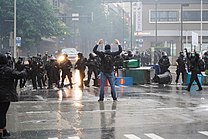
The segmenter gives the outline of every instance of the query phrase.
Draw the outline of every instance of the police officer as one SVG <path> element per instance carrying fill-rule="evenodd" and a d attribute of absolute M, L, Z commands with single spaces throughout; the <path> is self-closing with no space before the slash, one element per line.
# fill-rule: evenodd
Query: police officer
<path fill-rule="evenodd" d="M 39 55 L 39 58 L 38 56 L 36 61 L 37 63 L 37 80 L 39 88 L 42 89 L 43 86 L 46 86 L 44 77 L 45 73 L 45 70 L 43 62 L 41 58 L 41 55 Z"/>
<path fill-rule="evenodd" d="M 168 71 L 168 69 L 170 66 L 170 62 L 166 52 L 163 51 L 162 53 L 162 57 L 160 59 L 158 63 L 160 67 L 160 74 L 162 74 Z"/>
<path fill-rule="evenodd" d="M 98 86 L 98 69 L 99 67 L 98 62 L 95 56 L 91 53 L 90 52 L 89 57 L 87 61 L 88 72 L 87 75 L 88 73 L 88 78 L 86 84 L 87 87 L 89 87 L 90 82 L 92 73 L 94 73 L 94 78 L 95 76 L 94 82 L 94 86 Z"/>
<path fill-rule="evenodd" d="M 202 87 L 199 81 L 197 74 L 201 74 L 201 71 L 199 66 L 200 60 L 199 54 L 198 54 L 194 51 L 195 52 L 191 52 L 190 56 L 187 51 L 187 49 L 185 49 L 188 60 L 189 58 L 190 63 L 190 67 L 191 75 L 190 82 L 187 89 L 185 90 L 190 91 L 193 81 L 194 82 L 195 80 L 198 86 L 198 90 L 196 91 L 201 91 L 202 89 Z"/>
<path fill-rule="evenodd" d="M 29 66 L 30 66 L 31 72 L 31 76 L 33 88 L 33 91 L 37 90 L 37 79 L 38 69 L 37 56 L 33 56 L 31 62 Z"/>
<path fill-rule="evenodd" d="M 14 68 L 15 61 L 14 56 L 13 58 L 11 52 L 6 52 L 6 54 L 5 55 L 8 61 L 7 64 L 9 66 L 12 68 Z"/>
<path fill-rule="evenodd" d="M 208 70 L 208 51 L 206 52 L 205 52 L 203 57 L 205 64 L 205 70 Z"/>
<path fill-rule="evenodd" d="M 86 68 L 87 60 L 83 55 L 82 53 L 78 53 L 78 59 L 76 63 L 75 64 L 75 69 L 78 69 L 80 73 L 80 80 L 81 82 L 80 87 L 83 88 L 84 86 L 85 71 Z"/>
<path fill-rule="evenodd" d="M 60 63 L 60 68 L 62 71 L 62 78 L 61 87 L 64 87 L 64 81 L 66 77 L 67 76 L 69 80 L 70 86 L 72 88 L 73 88 L 72 83 L 72 78 L 71 80 L 72 76 L 71 68 L 73 68 L 73 66 L 70 60 L 69 59 L 67 54 L 64 54 L 64 59 L 62 63 Z"/>
<path fill-rule="evenodd" d="M 53 87 L 53 83 L 55 83 L 58 88 L 60 87 L 59 84 L 60 77 L 59 72 L 59 65 L 55 57 L 53 56 L 52 56 L 48 59 L 50 60 L 46 63 L 45 68 L 47 72 L 48 82 L 48 88 L 46 89 L 52 89 Z"/>
<path fill-rule="evenodd" d="M 182 75 L 182 79 L 183 85 L 185 83 L 185 79 L 186 69 L 186 65 L 185 67 L 186 63 L 186 60 L 184 56 L 184 53 L 182 52 L 178 53 L 180 54 L 176 61 L 177 68 L 176 73 L 177 77 L 176 75 L 176 80 L 175 81 L 177 85 L 179 78 L 181 72 Z"/>
<path fill-rule="evenodd" d="M 17 62 L 15 64 L 15 69 L 20 72 L 24 70 L 24 66 L 23 59 L 22 57 L 19 57 Z M 24 80 L 26 79 L 16 79 L 15 82 L 15 88 L 16 86 L 17 88 L 18 80 L 20 81 L 19 86 L 21 88 L 25 87 L 24 86 Z"/>

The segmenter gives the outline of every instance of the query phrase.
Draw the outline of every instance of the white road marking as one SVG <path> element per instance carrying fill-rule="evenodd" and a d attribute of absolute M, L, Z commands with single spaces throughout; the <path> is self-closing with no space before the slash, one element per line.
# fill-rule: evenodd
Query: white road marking
<path fill-rule="evenodd" d="M 68 139 L 80 139 L 80 138 L 76 136 L 74 137 L 68 137 Z"/>
<path fill-rule="evenodd" d="M 206 136 L 208 136 L 208 131 L 199 131 L 197 132 Z"/>
<path fill-rule="evenodd" d="M 129 139 L 142 139 L 132 134 L 125 134 L 123 135 Z"/>
<path fill-rule="evenodd" d="M 149 134 L 144 134 L 147 136 L 152 139 L 165 139 L 157 135 L 152 133 L 147 133 Z"/>
<path fill-rule="evenodd" d="M 56 137 L 52 138 L 47 138 L 50 139 L 59 139 Z"/>

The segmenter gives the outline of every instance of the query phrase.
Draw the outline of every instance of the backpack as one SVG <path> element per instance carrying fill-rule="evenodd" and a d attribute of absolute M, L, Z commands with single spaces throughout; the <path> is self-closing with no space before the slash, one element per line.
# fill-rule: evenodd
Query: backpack
<path fill-rule="evenodd" d="M 111 73 L 113 70 L 114 63 L 113 56 L 109 54 L 104 53 L 104 57 L 103 61 L 104 59 L 103 71 L 107 73 Z"/>
<path fill-rule="evenodd" d="M 205 71 L 205 64 L 203 60 L 201 59 L 199 59 L 199 63 L 198 63 L 200 71 Z"/>

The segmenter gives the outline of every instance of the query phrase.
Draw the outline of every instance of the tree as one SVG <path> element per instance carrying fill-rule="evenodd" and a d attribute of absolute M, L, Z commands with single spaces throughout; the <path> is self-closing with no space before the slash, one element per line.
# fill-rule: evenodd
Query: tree
<path fill-rule="evenodd" d="M 79 21 L 72 21 L 67 25 L 71 26 L 71 28 L 75 30 L 78 29 L 79 31 L 79 36 L 71 36 L 81 40 L 79 41 L 81 42 L 78 46 L 80 50 L 80 51 L 88 53 L 92 51 L 91 50 L 96 40 L 102 38 L 106 40 L 110 43 L 116 38 L 118 39 L 122 39 L 123 29 L 123 21 L 121 15 L 114 13 L 114 11 L 108 9 L 108 5 L 107 3 L 103 3 L 103 0 L 91 0 L 86 2 L 86 0 L 74 0 L 68 1 L 70 0 L 65 0 L 66 4 L 65 4 L 68 8 L 70 5 L 70 10 L 68 13 L 72 14 L 73 13 L 79 13 L 80 19 L 79 17 Z M 93 21 L 91 21 L 91 13 L 93 13 Z"/>
<path fill-rule="evenodd" d="M 41 40 L 41 37 L 58 36 L 64 34 L 65 30 L 64 29 L 64 24 L 61 23 L 55 15 L 53 9 L 49 4 L 47 0 L 18 0 L 17 3 L 17 36 L 21 36 L 22 38 L 22 46 L 25 47 L 37 45 Z M 0 2 L 0 17 L 1 21 L 0 23 L 3 27 L 0 31 L 1 38 L 8 38 L 10 32 L 13 32 L 13 22 L 11 22 L 13 19 L 13 1 L 15 0 L 4 0 Z M 7 21 L 10 20 L 10 22 Z"/>

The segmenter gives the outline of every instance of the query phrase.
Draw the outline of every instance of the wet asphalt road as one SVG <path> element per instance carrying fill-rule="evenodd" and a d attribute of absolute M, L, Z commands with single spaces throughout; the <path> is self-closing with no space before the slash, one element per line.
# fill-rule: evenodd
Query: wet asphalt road
<path fill-rule="evenodd" d="M 204 87 L 204 90 L 200 92 L 194 91 L 198 88 L 193 85 L 191 92 L 185 91 L 186 86 L 171 84 L 173 85 L 163 86 L 155 84 L 151 85 L 144 85 L 129 87 L 116 87 L 118 98 L 118 102 L 113 102 L 110 93 L 110 88 L 106 87 L 105 101 L 99 103 L 98 101 L 99 88 L 91 86 L 80 89 L 76 83 L 73 89 L 66 87 L 60 90 L 48 89 L 38 90 L 33 92 L 27 88 L 20 91 L 20 101 L 16 103 L 12 103 L 8 113 L 8 119 L 7 127 L 13 135 L 8 139 L 204 139 L 208 138 L 208 87 Z"/>

